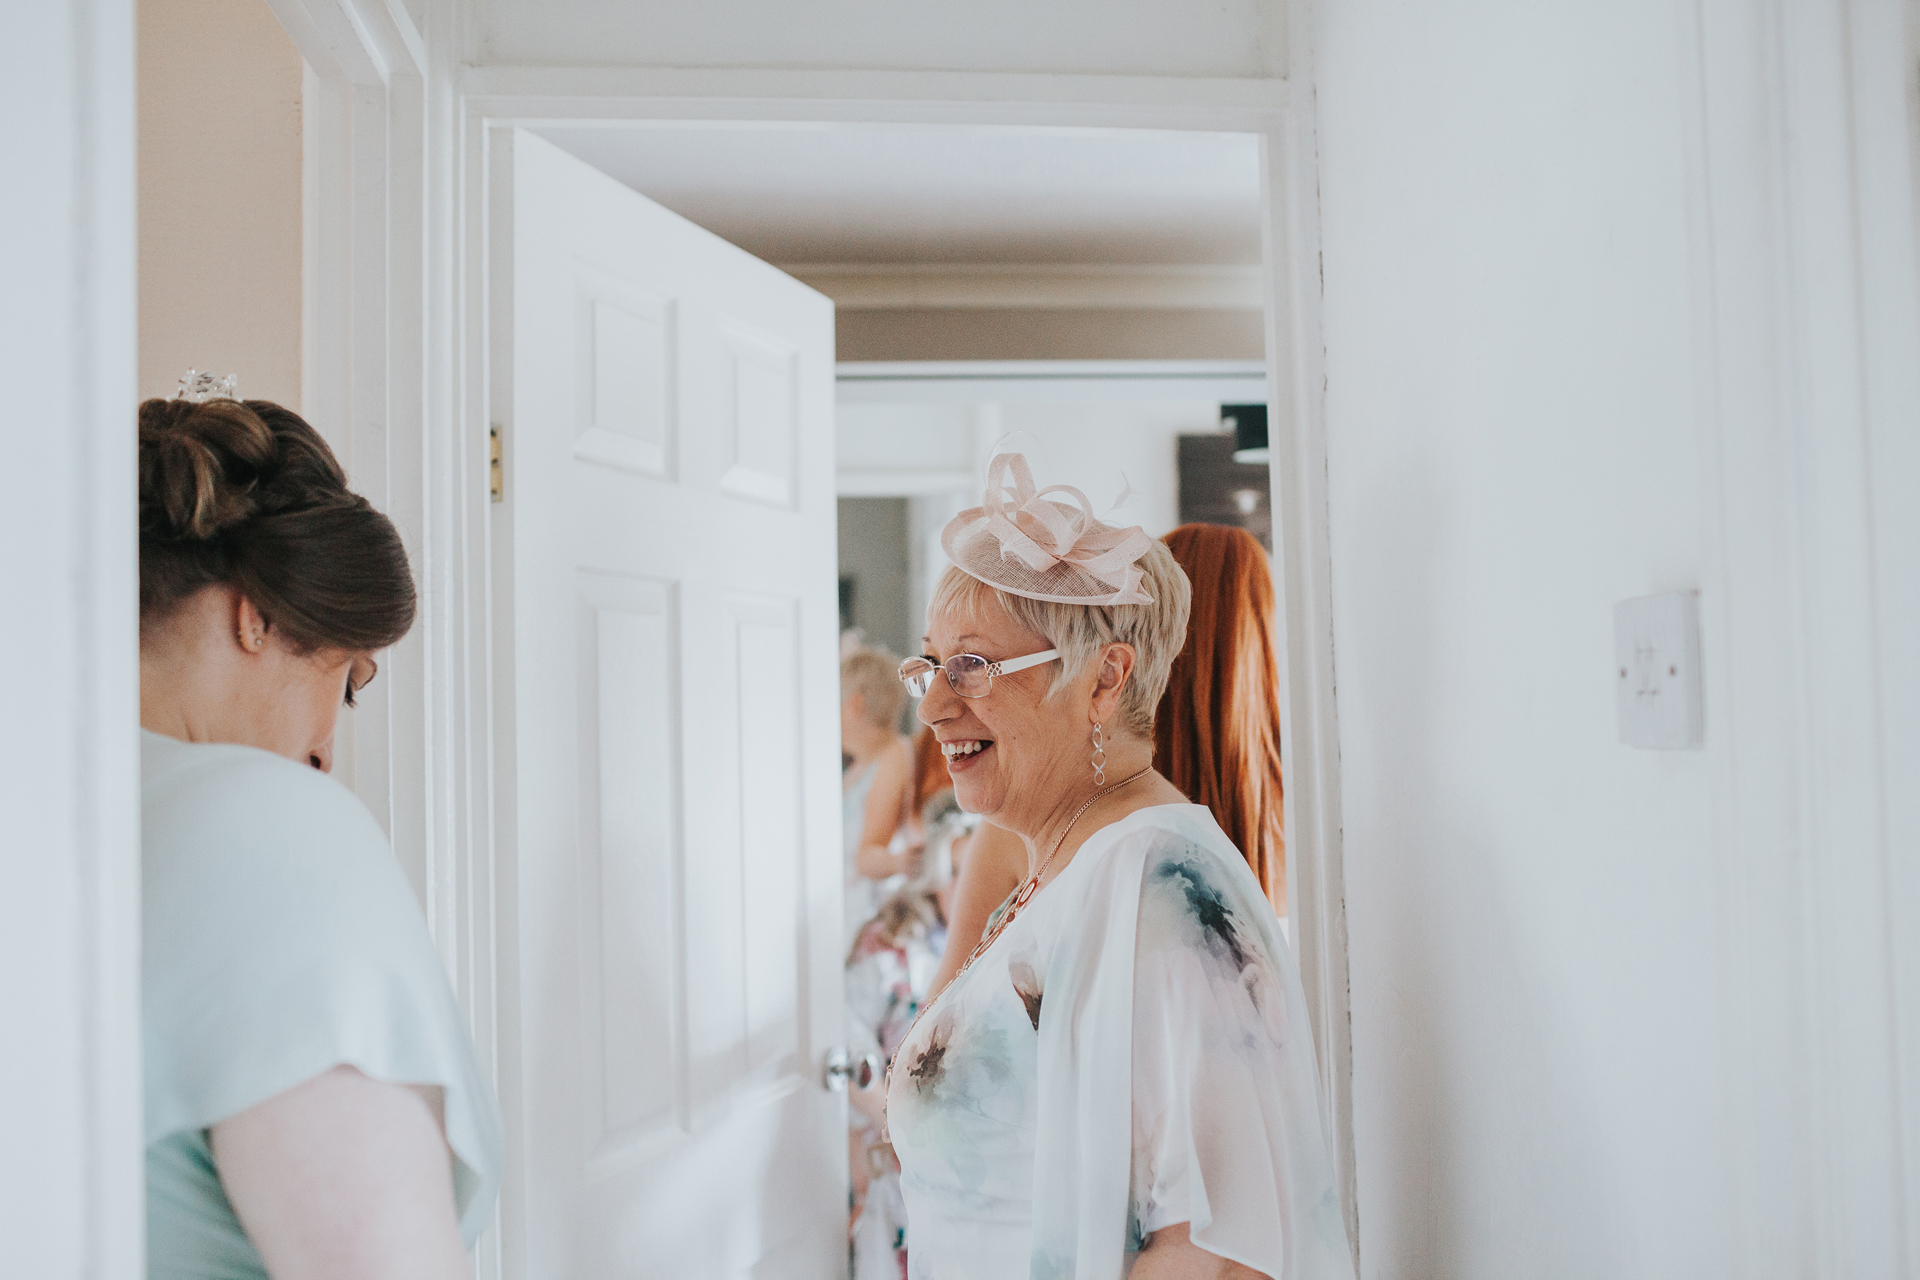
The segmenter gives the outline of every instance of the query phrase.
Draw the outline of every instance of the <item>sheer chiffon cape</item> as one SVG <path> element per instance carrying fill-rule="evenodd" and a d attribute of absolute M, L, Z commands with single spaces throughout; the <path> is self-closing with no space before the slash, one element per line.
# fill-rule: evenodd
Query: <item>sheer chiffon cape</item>
<path fill-rule="evenodd" d="M 1044 1015 L 1039 1020 L 1032 1280 L 1116 1280 L 1144 1232 L 1185 1221 L 1199 1246 L 1278 1280 L 1353 1280 L 1354 1266 L 1335 1189 L 1301 981 L 1265 895 L 1243 858 L 1203 806 L 1179 805 L 1143 809 L 1095 834 L 1060 878 L 1078 880 L 1078 907 L 1049 949 Z M 1155 1204 L 1150 1223 L 1131 1220 L 1143 1179 L 1149 1187 L 1164 1184 L 1175 1203 Z M 1190 900 L 1206 907 L 1197 917 L 1185 909 Z"/>

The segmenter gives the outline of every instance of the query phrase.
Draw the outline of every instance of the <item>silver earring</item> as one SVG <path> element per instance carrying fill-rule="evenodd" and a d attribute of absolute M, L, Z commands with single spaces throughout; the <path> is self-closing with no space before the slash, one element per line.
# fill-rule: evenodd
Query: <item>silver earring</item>
<path fill-rule="evenodd" d="M 1097 786 L 1103 787 L 1105 783 L 1105 773 L 1106 753 L 1103 742 L 1103 725 L 1097 721 L 1093 728 L 1092 738 L 1093 744 L 1092 766 Z"/>

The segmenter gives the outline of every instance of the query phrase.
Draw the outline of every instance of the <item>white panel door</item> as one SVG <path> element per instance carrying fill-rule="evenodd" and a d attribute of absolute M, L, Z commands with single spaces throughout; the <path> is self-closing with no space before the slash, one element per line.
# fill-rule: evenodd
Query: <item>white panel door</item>
<path fill-rule="evenodd" d="M 527 133 L 501 133 L 494 149 L 495 386 L 505 429 L 505 501 L 494 508 L 500 640 L 502 867 L 502 1087 L 515 1147 L 502 1218 L 508 1273 L 529 1279 L 839 1277 L 846 1267 L 845 1099 L 821 1086 L 823 1057 L 839 1043 L 841 1007 L 832 306 L 824 297 Z"/>

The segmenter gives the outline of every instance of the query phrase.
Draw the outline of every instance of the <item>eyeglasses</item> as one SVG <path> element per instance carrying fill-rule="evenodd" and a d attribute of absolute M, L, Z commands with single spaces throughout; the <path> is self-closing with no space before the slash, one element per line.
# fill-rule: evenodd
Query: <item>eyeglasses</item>
<path fill-rule="evenodd" d="M 925 657 L 907 659 L 899 668 L 899 677 L 913 697 L 925 697 L 937 672 L 944 671 L 954 692 L 962 697 L 977 698 L 990 694 L 994 677 L 1014 673 L 1058 659 L 1058 650 L 1050 649 L 1043 652 L 995 663 L 975 654 L 957 654 L 940 665 Z"/>

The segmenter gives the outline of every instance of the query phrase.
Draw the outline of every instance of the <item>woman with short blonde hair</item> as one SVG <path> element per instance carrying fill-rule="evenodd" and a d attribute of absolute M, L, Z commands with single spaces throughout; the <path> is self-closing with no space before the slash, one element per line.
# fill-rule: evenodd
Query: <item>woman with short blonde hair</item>
<path fill-rule="evenodd" d="M 1318 1103 L 1314 1056 L 1299 979 L 1258 881 L 1212 817 L 1152 770 L 1154 713 L 1186 633 L 1190 585 L 1169 551 L 1142 532 L 1103 525 L 1076 489 L 1036 490 L 1022 457 L 996 457 L 983 506 L 960 514 L 942 536 L 951 561 L 929 608 L 925 655 L 902 664 L 901 675 L 942 745 L 960 804 L 1023 840 L 1030 870 L 964 964 L 903 1039 L 888 1084 L 888 1121 L 914 1237 L 908 1263 L 913 1279 L 1164 1280 L 1175 1277 L 1351 1278 L 1354 1274 Z"/>
<path fill-rule="evenodd" d="M 896 837 L 908 819 L 913 750 L 898 726 L 906 695 L 897 678 L 897 658 L 864 645 L 846 654 L 841 662 L 842 748 L 849 761 L 843 778 L 844 938 L 849 945 L 872 915 L 881 898 L 881 884 L 912 869 L 911 851 L 896 848 Z"/>

